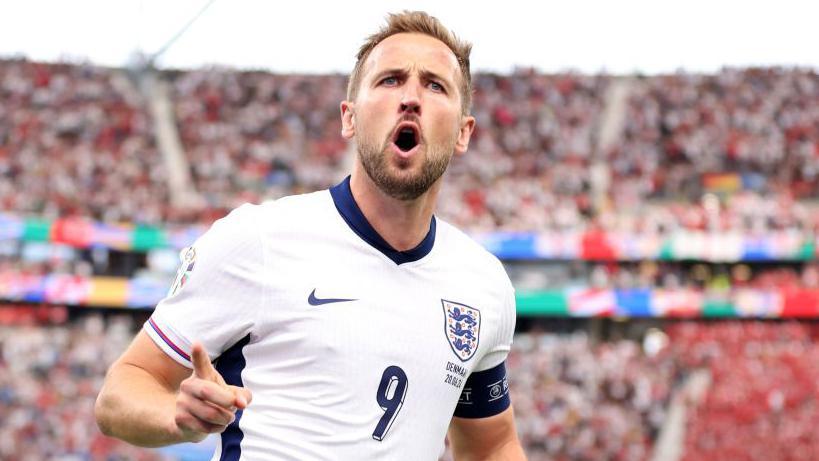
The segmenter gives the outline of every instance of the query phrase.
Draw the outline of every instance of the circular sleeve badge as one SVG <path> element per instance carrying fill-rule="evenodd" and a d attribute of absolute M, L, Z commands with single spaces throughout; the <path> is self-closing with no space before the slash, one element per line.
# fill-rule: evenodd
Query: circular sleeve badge
<path fill-rule="evenodd" d="M 168 297 L 171 297 L 175 295 L 183 288 L 190 276 L 195 266 L 196 254 L 195 248 L 192 246 L 184 249 L 180 252 L 180 257 L 181 263 L 176 275 L 174 282 L 168 293 Z"/>

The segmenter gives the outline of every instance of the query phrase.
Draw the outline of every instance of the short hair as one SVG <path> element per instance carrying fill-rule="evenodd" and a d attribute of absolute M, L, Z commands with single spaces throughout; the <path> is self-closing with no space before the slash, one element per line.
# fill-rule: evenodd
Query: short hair
<path fill-rule="evenodd" d="M 349 78 L 347 90 L 347 99 L 351 101 L 357 96 L 364 70 L 364 65 L 372 50 L 381 42 L 390 36 L 402 33 L 420 33 L 434 38 L 444 43 L 454 54 L 461 70 L 462 80 L 460 87 L 462 111 L 464 115 L 468 114 L 471 108 L 472 88 L 470 69 L 470 56 L 472 44 L 460 39 L 448 29 L 436 18 L 421 11 L 404 11 L 400 13 L 392 13 L 387 16 L 387 24 L 374 34 L 370 35 L 357 53 L 357 60 Z"/>

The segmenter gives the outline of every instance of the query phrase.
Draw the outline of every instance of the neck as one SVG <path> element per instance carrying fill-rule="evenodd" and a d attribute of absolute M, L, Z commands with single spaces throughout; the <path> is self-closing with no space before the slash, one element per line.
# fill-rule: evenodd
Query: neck
<path fill-rule="evenodd" d="M 426 192 L 414 200 L 398 200 L 387 195 L 379 189 L 366 172 L 360 162 L 355 162 L 350 182 L 351 191 L 356 203 L 369 223 L 388 244 L 398 251 L 405 251 L 410 250 L 418 246 L 428 233 L 440 185 L 440 179 Z"/>

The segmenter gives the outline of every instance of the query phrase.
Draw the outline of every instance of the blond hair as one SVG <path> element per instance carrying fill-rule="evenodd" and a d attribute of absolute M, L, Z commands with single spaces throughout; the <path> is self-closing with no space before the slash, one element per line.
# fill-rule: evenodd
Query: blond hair
<path fill-rule="evenodd" d="M 418 33 L 430 36 L 444 43 L 454 54 L 458 61 L 462 76 L 460 88 L 463 115 L 468 114 L 471 107 L 472 87 L 469 56 L 471 52 L 472 44 L 462 40 L 449 30 L 436 18 L 420 11 L 404 11 L 400 13 L 390 13 L 387 18 L 387 24 L 374 34 L 370 35 L 358 51 L 356 63 L 349 77 L 347 92 L 347 100 L 352 101 L 356 98 L 364 71 L 364 65 L 372 50 L 383 40 L 393 35 L 401 33 Z"/>

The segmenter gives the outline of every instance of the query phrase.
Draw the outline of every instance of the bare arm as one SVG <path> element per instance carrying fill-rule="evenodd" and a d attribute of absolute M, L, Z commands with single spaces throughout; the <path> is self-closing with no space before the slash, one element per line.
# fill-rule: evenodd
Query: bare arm
<path fill-rule="evenodd" d="M 201 345 L 194 345 L 191 356 L 194 366 L 193 372 L 167 356 L 147 335 L 144 331 L 140 331 L 134 341 L 118 360 L 110 367 L 95 406 L 95 413 L 98 424 L 103 433 L 140 446 L 153 447 L 192 441 L 201 441 L 210 433 L 222 431 L 233 421 L 236 409 L 245 408 L 250 400 L 250 393 L 245 389 L 227 385 L 210 362 Z"/>
<path fill-rule="evenodd" d="M 485 418 L 465 418 L 453 417 L 449 430 L 449 437 L 455 460 L 462 461 L 484 460 L 489 461 L 524 461 L 526 457 L 518 439 L 515 427 L 513 410 L 511 406 L 508 409 L 494 416 Z"/>

